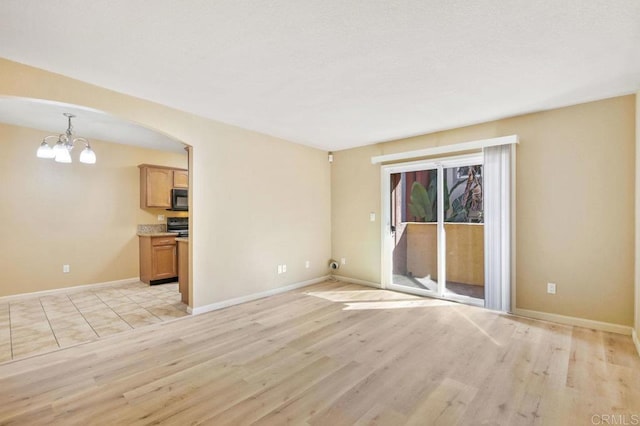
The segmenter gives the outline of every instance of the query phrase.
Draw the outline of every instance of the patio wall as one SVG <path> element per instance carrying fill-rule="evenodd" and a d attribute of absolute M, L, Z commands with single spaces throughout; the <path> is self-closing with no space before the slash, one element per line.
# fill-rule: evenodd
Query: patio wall
<path fill-rule="evenodd" d="M 444 223 L 447 241 L 446 250 L 447 254 L 446 261 L 447 281 L 482 286 L 484 285 L 484 225 L 472 223 Z M 437 258 L 436 223 L 407 223 L 404 232 L 406 240 L 406 271 L 416 277 L 425 277 L 430 275 L 433 280 L 437 277 Z M 399 267 L 394 269 L 401 270 L 401 266 Z"/>

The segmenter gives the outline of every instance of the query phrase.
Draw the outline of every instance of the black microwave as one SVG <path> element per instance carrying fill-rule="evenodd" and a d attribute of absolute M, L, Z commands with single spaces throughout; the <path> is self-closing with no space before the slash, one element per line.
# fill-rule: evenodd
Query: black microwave
<path fill-rule="evenodd" d="M 174 188 L 171 191 L 171 209 L 169 210 L 176 211 L 188 211 L 188 189 Z"/>

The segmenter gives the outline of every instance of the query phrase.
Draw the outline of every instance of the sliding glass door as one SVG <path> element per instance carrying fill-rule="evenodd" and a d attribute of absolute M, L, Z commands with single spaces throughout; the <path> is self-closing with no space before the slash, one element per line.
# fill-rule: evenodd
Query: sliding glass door
<path fill-rule="evenodd" d="M 484 219 L 482 173 L 482 154 L 475 155 L 406 164 L 394 166 L 386 166 L 383 170 L 387 215 L 385 222 L 385 263 L 386 287 L 417 294 L 463 301 L 483 305 L 484 293 L 484 238 L 483 225 Z"/>
<path fill-rule="evenodd" d="M 438 229 L 438 219 L 439 169 L 433 165 L 428 165 L 432 167 L 419 170 L 394 173 L 390 175 L 392 204 L 391 209 L 391 225 L 390 230 L 394 244 L 392 250 L 392 284 L 402 287 L 412 288 L 435 294 L 439 294 Z"/>
<path fill-rule="evenodd" d="M 447 266 L 446 275 L 445 296 L 450 298 L 467 297 L 484 301 L 484 190 L 482 182 L 483 164 L 476 163 L 467 165 L 447 167 L 443 169 L 445 198 L 444 205 L 444 225 L 446 262 Z"/>

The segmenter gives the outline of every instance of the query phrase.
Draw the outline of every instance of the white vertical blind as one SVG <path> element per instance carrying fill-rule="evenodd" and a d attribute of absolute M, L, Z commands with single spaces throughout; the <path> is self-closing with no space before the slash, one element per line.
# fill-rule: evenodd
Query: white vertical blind
<path fill-rule="evenodd" d="M 515 146 L 510 144 L 484 148 L 484 171 L 483 189 L 485 218 L 485 307 L 490 309 L 507 312 L 511 312 L 511 266 L 512 200 L 513 170 L 512 166 L 515 160 Z"/>

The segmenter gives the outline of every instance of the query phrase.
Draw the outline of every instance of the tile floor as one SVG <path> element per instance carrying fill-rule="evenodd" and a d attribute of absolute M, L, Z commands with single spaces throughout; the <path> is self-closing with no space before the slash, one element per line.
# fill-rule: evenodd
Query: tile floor
<path fill-rule="evenodd" d="M 187 315 L 185 305 L 181 303 L 177 283 L 172 283 L 152 286 L 139 282 L 82 290 L 72 290 L 54 295 L 27 297 L 0 303 L 0 362 L 16 359 L 51 351 L 159 322 L 173 319 Z"/>

